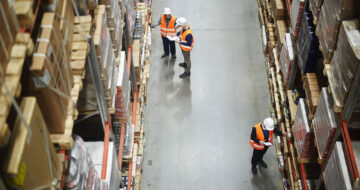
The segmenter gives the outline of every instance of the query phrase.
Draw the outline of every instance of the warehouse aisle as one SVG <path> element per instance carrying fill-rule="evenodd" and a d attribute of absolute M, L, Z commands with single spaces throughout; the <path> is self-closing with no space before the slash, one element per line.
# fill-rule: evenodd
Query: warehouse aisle
<path fill-rule="evenodd" d="M 252 177 L 250 161 L 252 150 L 248 142 L 252 125 L 256 124 L 269 115 L 270 105 L 257 13 L 256 0 L 236 0 L 226 1 L 214 0 L 202 1 L 184 0 L 180 1 L 168 0 L 153 0 L 153 20 L 157 21 L 164 7 L 171 7 L 174 15 L 187 17 L 193 30 L 195 40 L 194 49 L 191 53 L 192 59 L 192 75 L 190 79 L 181 80 L 178 76 L 184 71 L 177 65 L 184 60 L 177 44 L 177 54 L 178 58 L 176 62 L 165 59 L 159 59 L 162 53 L 162 43 L 158 28 L 152 31 L 152 54 L 150 79 L 148 90 L 145 124 L 145 134 L 146 142 L 141 189 L 146 190 L 204 190 L 281 189 L 281 180 L 275 155 L 275 147 L 270 148 L 264 159 L 269 165 L 268 169 L 262 169 L 259 175 Z"/>

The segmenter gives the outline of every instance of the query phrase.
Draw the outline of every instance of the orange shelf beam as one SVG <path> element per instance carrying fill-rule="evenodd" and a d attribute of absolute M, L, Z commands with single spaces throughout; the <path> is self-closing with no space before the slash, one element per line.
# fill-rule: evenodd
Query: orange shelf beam
<path fill-rule="evenodd" d="M 125 131 L 125 123 L 122 123 L 121 126 L 120 141 L 118 156 L 118 162 L 120 166 L 121 169 L 122 167 L 122 163 L 123 149 L 124 145 Z"/>
<path fill-rule="evenodd" d="M 134 93 L 134 99 L 132 113 L 132 124 L 135 125 L 136 125 L 136 119 L 137 103 L 138 93 L 136 90 Z M 131 159 L 129 163 L 128 180 L 128 184 L 127 189 L 131 189 L 131 185 L 132 171 L 133 164 L 132 159 Z M 134 149 L 132 149 L 132 154 L 134 157 Z"/>
<path fill-rule="evenodd" d="M 106 179 L 107 163 L 108 159 L 109 139 L 110 141 L 110 124 L 111 123 L 107 122 L 105 124 L 105 129 L 104 144 L 103 159 L 102 164 L 101 179 L 104 180 Z"/>

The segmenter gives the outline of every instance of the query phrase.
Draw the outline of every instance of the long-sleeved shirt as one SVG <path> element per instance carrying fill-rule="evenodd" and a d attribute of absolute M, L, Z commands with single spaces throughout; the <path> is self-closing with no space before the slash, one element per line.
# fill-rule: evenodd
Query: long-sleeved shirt
<path fill-rule="evenodd" d="M 167 19 L 165 18 L 166 25 L 168 26 L 170 21 L 172 17 L 171 15 L 170 19 Z M 162 25 L 161 24 L 162 15 L 161 15 L 159 20 L 158 21 L 158 25 Z M 177 25 L 176 23 L 177 17 L 175 20 L 175 29 Z"/>
<path fill-rule="evenodd" d="M 191 47 L 192 45 L 193 36 L 190 34 L 188 34 L 185 39 L 187 41 L 185 42 L 181 42 L 181 45 L 187 46 Z M 179 32 L 177 32 L 177 36 L 180 36 L 181 31 Z M 184 32 L 189 28 L 185 29 L 184 30 L 183 32 Z"/>
<path fill-rule="evenodd" d="M 254 126 L 252 129 L 251 136 L 251 140 L 252 140 L 257 143 L 259 144 L 259 139 L 257 139 L 257 136 L 256 129 Z M 265 130 L 262 128 L 264 134 L 265 140 L 266 143 L 268 140 L 269 135 L 269 131 L 267 130 Z M 282 131 L 281 131 L 276 128 L 274 128 L 273 132 L 278 135 L 281 136 L 283 136 Z"/>

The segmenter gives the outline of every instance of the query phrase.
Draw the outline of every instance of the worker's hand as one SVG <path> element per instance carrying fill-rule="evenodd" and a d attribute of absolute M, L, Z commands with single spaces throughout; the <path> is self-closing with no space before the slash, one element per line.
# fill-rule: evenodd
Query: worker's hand
<path fill-rule="evenodd" d="M 155 28 L 157 26 L 154 24 L 150 24 L 151 29 L 152 28 Z"/>
<path fill-rule="evenodd" d="M 259 142 L 262 146 L 264 143 L 264 141 L 259 141 Z"/>

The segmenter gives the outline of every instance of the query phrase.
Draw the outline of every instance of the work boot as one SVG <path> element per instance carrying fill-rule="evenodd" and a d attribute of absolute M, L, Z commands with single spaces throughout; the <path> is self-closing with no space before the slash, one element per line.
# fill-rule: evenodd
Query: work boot
<path fill-rule="evenodd" d="M 253 175 L 257 175 L 257 170 L 256 166 L 254 167 L 252 167 L 252 171 Z"/>
<path fill-rule="evenodd" d="M 162 58 L 169 56 L 169 55 L 164 53 L 161 57 Z"/>
<path fill-rule="evenodd" d="M 183 73 L 178 77 L 182 78 L 189 77 L 190 76 L 190 72 L 185 72 Z"/>
<path fill-rule="evenodd" d="M 184 61 L 183 63 L 179 63 L 179 66 L 185 68 L 186 68 L 186 63 Z"/>
<path fill-rule="evenodd" d="M 262 159 L 259 163 L 259 165 L 263 167 L 263 168 L 267 168 L 267 165 Z"/>
<path fill-rule="evenodd" d="M 172 55 L 172 59 L 175 60 L 176 59 L 176 55 Z"/>

